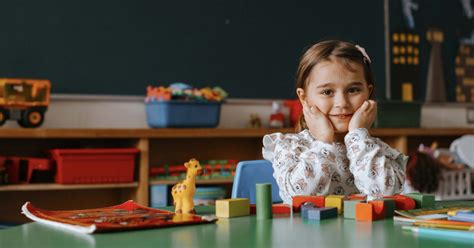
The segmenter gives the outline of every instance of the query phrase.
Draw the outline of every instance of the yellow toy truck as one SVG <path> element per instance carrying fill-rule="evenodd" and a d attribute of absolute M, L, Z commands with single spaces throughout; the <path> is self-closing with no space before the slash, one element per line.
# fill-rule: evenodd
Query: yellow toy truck
<path fill-rule="evenodd" d="M 0 126 L 4 124 L 8 120 L 17 120 L 18 124 L 23 127 L 31 128 L 40 126 L 44 120 L 44 115 L 49 105 L 51 84 L 49 80 L 35 79 L 7 78 L 0 78 Z"/>

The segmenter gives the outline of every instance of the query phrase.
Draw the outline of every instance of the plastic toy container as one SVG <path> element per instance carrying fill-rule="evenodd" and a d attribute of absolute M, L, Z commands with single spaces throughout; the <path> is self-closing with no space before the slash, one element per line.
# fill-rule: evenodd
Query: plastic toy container
<path fill-rule="evenodd" d="M 377 104 L 378 111 L 377 116 L 374 123 L 374 127 L 379 128 L 392 127 L 396 128 L 401 127 L 420 127 L 421 107 L 421 102 L 413 102 L 391 101 L 378 101 Z"/>
<path fill-rule="evenodd" d="M 146 103 L 147 122 L 150 127 L 154 128 L 177 127 L 215 127 L 219 124 L 221 104 L 220 102 L 202 102 L 186 101 L 173 100 L 169 101 L 164 101 L 150 102 Z"/>
<path fill-rule="evenodd" d="M 57 171 L 55 178 L 55 183 L 68 184 L 81 184 L 104 183 L 120 183 L 133 182 L 134 178 L 134 172 L 135 158 L 140 150 L 133 148 L 122 148 L 118 149 L 54 149 L 50 151 L 52 158 L 56 161 Z"/>

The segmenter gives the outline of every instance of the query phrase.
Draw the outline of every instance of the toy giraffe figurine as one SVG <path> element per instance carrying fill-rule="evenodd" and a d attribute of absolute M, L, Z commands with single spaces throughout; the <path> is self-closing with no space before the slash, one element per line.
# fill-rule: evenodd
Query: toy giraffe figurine
<path fill-rule="evenodd" d="M 196 189 L 195 185 L 196 179 L 196 175 L 198 175 L 202 172 L 202 168 L 197 160 L 193 158 L 188 162 L 184 164 L 187 169 L 186 175 L 186 179 L 179 183 L 178 183 L 172 187 L 172 195 L 175 207 L 175 213 L 188 213 L 195 214 L 193 198 Z"/>

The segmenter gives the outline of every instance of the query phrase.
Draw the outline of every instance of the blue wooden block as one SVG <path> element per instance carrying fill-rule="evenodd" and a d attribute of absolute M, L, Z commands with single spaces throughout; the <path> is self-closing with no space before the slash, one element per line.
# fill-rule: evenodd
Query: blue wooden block
<path fill-rule="evenodd" d="M 335 207 L 331 207 L 327 208 L 320 208 L 308 209 L 307 211 L 308 219 L 311 220 L 320 220 L 324 219 L 333 218 L 337 217 L 337 208 Z"/>
<path fill-rule="evenodd" d="M 301 215 L 303 219 L 307 219 L 308 217 L 308 210 L 317 208 L 311 203 L 307 202 L 300 206 L 301 211 Z"/>

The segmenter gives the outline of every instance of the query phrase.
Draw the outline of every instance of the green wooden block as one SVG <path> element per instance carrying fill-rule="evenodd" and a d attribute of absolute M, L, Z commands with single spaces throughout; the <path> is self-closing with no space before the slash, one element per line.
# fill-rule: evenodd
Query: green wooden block
<path fill-rule="evenodd" d="M 381 200 L 385 201 L 384 202 L 385 214 L 385 218 L 389 217 L 393 217 L 394 216 L 394 212 L 396 208 L 395 202 L 394 199 L 391 199 L 385 198 Z"/>
<path fill-rule="evenodd" d="M 363 202 L 362 200 L 345 200 L 343 205 L 344 209 L 343 214 L 344 212 L 344 218 L 351 219 L 355 219 L 356 215 L 356 213 L 355 208 L 356 204 Z"/>
<path fill-rule="evenodd" d="M 272 201 L 271 188 L 271 184 L 269 183 L 264 183 L 260 184 L 256 184 L 256 211 L 257 219 L 271 219 L 272 217 Z"/>
<path fill-rule="evenodd" d="M 434 195 L 429 194 L 415 193 L 409 193 L 405 195 L 415 200 L 416 204 L 416 208 L 431 208 L 435 206 L 435 199 Z"/>

